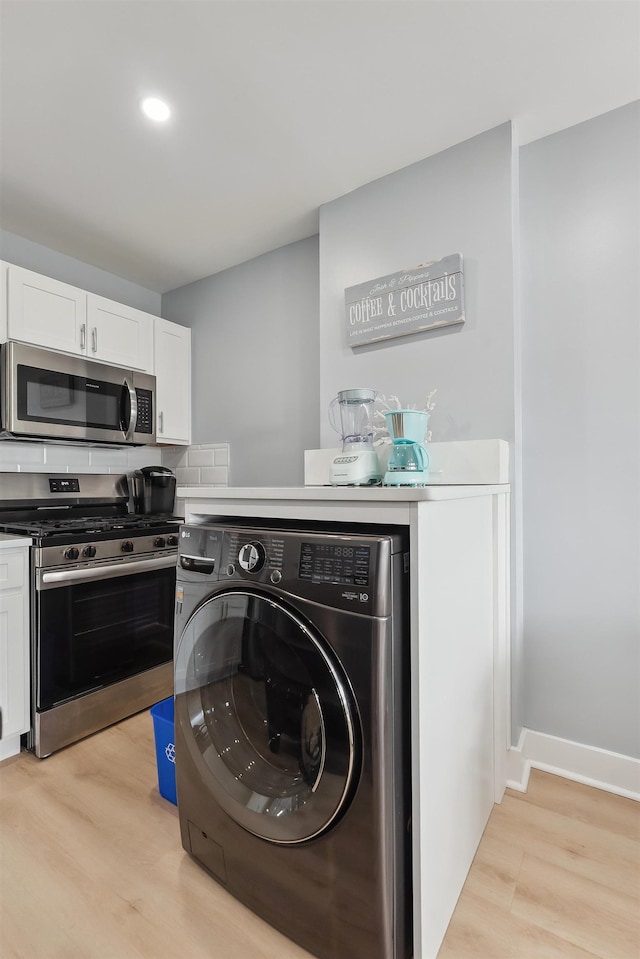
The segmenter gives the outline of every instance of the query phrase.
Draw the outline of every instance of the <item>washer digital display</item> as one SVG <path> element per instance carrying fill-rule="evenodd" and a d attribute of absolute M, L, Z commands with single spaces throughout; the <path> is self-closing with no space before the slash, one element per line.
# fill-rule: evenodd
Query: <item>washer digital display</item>
<path fill-rule="evenodd" d="M 355 544 L 313 543 L 302 542 L 300 549 L 299 578 L 316 583 L 330 583 L 344 585 L 365 586 L 369 585 L 370 565 L 370 547 Z"/>

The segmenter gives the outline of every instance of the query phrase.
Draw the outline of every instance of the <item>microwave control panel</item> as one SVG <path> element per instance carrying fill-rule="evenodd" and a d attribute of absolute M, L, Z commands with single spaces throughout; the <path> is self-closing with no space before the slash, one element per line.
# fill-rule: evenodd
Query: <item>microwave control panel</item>
<path fill-rule="evenodd" d="M 152 393 L 148 390 L 136 388 L 137 404 L 137 422 L 134 432 L 150 434 L 153 432 L 152 421 L 153 410 L 152 409 Z"/>

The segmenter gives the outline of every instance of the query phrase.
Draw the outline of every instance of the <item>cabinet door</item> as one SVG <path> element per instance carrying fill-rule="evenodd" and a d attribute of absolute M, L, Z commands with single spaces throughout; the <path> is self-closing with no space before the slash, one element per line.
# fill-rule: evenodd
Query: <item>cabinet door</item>
<path fill-rule="evenodd" d="M 156 318 L 144 312 L 90 293 L 87 296 L 87 354 L 89 358 L 125 368 L 137 369 L 146 372 L 152 372 L 153 360 L 153 323 Z"/>
<path fill-rule="evenodd" d="M 156 435 L 158 443 L 189 445 L 191 438 L 191 333 L 190 329 L 157 317 L 155 325 L 156 422 Z"/>
<path fill-rule="evenodd" d="M 9 264 L 7 274 L 8 298 L 8 338 L 68 353 L 84 354 L 87 310 L 87 293 L 62 282 Z"/>
<path fill-rule="evenodd" d="M 2 710 L 2 739 L 6 740 L 29 730 L 29 649 L 26 564 L 27 549 L 0 549 L 0 661 L 2 665 L 0 672 L 0 706 Z"/>

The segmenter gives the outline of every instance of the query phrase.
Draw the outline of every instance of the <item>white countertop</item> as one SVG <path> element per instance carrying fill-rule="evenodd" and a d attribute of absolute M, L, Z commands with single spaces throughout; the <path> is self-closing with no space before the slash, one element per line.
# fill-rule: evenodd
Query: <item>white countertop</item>
<path fill-rule="evenodd" d="M 178 487 L 177 495 L 185 501 L 185 511 L 188 522 L 201 522 L 201 517 L 228 516 L 348 523 L 352 522 L 399 525 L 410 525 L 418 511 L 429 510 L 429 502 L 475 499 L 509 491 L 509 485 L 436 486 L 418 487 L 344 487 L 320 486 L 288 487 Z"/>
<path fill-rule="evenodd" d="M 189 500 L 275 500 L 304 501 L 378 503 L 401 503 L 464 498 L 508 492 L 509 488 L 508 484 L 493 485 L 443 485 L 419 487 L 382 487 L 378 486 L 364 487 L 329 486 L 279 487 L 236 487 L 186 486 L 177 488 L 177 497 Z"/>
<path fill-rule="evenodd" d="M 0 533 L 0 550 L 4 548 L 11 548 L 27 546 L 31 546 L 32 542 L 31 538 L 20 534 L 12 534 Z"/>

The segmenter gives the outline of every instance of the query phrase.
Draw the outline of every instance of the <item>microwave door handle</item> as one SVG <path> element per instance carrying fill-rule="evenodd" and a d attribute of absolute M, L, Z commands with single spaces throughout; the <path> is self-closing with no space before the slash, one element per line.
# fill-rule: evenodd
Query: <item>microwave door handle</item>
<path fill-rule="evenodd" d="M 123 416 L 121 425 L 127 441 L 133 440 L 137 422 L 137 394 L 135 389 L 126 378 L 123 384 Z M 124 414 L 125 400 L 128 397 L 129 403 L 129 423 L 126 422 Z"/>

